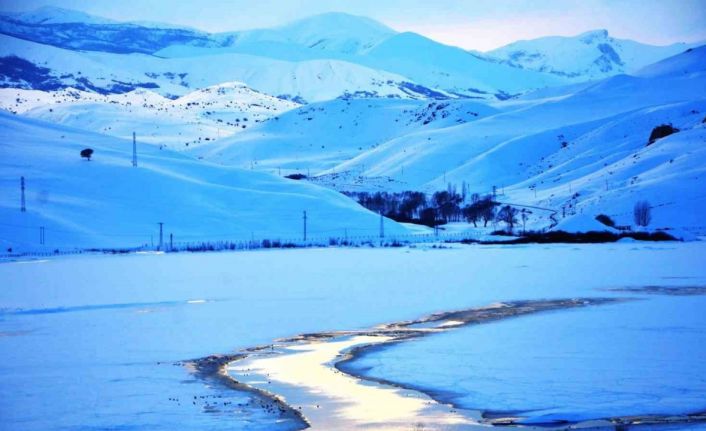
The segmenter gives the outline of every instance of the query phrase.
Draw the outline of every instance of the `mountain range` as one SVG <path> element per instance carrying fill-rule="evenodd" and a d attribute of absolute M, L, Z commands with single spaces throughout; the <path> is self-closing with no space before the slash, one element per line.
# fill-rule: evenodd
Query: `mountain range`
<path fill-rule="evenodd" d="M 212 34 L 163 24 L 121 23 L 68 10 L 47 7 L 28 13 L 0 15 L 0 34 L 4 35 L 2 42 L 2 70 L 10 69 L 14 72 L 1 75 L 3 85 L 31 89 L 53 89 L 71 87 L 107 93 L 126 92 L 136 88 L 150 88 L 165 96 L 175 97 L 199 88 L 237 80 L 265 93 L 302 102 L 313 102 L 339 97 L 462 98 L 503 99 L 529 90 L 599 78 L 632 71 L 692 47 L 686 44 L 659 47 L 610 38 L 606 31 L 596 31 L 569 38 L 557 37 L 518 42 L 487 53 L 477 53 L 442 44 L 415 33 L 400 33 L 370 19 L 341 13 L 328 13 L 307 18 L 274 28 Z M 202 64 L 216 61 L 220 68 L 204 68 Z"/>

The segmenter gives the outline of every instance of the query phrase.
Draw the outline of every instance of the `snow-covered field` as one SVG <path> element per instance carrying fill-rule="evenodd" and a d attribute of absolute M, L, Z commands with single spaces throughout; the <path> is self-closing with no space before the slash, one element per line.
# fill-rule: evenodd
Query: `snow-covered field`
<path fill-rule="evenodd" d="M 384 249 L 320 249 L 224 253 L 91 256 L 0 263 L 0 335 L 0 409 L 3 413 L 2 429 L 51 429 L 276 429 L 276 418 L 256 405 L 247 405 L 248 395 L 196 379 L 180 361 L 272 343 L 276 339 L 309 332 L 368 328 L 383 323 L 417 318 L 435 312 L 481 306 L 504 300 L 607 296 L 642 297 L 646 300 L 579 310 L 560 311 L 462 329 L 396 347 L 375 356 L 373 371 L 404 383 L 429 383 L 433 389 L 450 392 L 476 407 L 497 410 L 539 408 L 580 416 L 621 412 L 623 407 L 642 412 L 703 410 L 700 374 L 706 354 L 703 341 L 706 321 L 697 315 L 704 300 L 699 296 L 670 298 L 603 289 L 650 286 L 704 286 L 706 246 L 701 243 L 619 243 L 603 245 L 503 246 L 454 246 L 448 249 L 414 248 Z M 586 375 L 581 370 L 589 361 L 600 375 L 602 392 L 587 393 Z M 550 379 L 560 404 L 547 405 L 546 394 L 527 386 Z M 428 353 L 429 357 L 412 357 L 399 353 L 407 351 Z M 526 368 L 510 370 L 522 358 Z M 691 377 L 687 392 L 683 390 L 684 380 Z M 663 397 L 663 405 L 648 396 Z M 282 429 L 296 425 L 286 420 Z M 584 410 L 590 400 L 596 404 Z"/>

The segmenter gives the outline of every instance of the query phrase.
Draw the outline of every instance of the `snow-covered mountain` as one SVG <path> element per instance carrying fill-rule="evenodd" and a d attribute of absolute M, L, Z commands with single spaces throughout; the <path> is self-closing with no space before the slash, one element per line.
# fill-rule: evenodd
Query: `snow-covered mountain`
<path fill-rule="evenodd" d="M 340 13 L 328 13 L 306 18 L 274 28 L 212 34 L 166 24 L 120 23 L 64 9 L 45 7 L 34 12 L 0 15 L 0 33 L 4 35 L 1 69 L 5 86 L 39 89 L 67 86 L 105 92 L 124 92 L 140 87 L 151 88 L 164 95 L 183 95 L 189 90 L 231 81 L 240 81 L 259 91 L 309 102 L 326 100 L 351 94 L 368 97 L 438 98 L 465 97 L 495 100 L 550 86 L 596 79 L 632 71 L 687 49 L 686 44 L 658 47 L 610 37 L 606 31 L 594 31 L 571 38 L 550 37 L 529 41 L 520 41 L 485 54 L 471 52 L 439 43 L 415 33 L 399 33 L 369 18 Z M 39 49 L 25 42 L 74 51 L 63 56 L 71 60 L 46 63 L 26 53 Z M 121 72 L 114 74 L 85 72 L 77 78 L 75 64 L 96 63 L 126 63 Z M 206 75 L 201 66 L 205 61 L 217 66 Z"/>
<path fill-rule="evenodd" d="M 446 46 L 414 33 L 398 33 L 368 18 L 339 13 L 318 15 L 275 28 L 215 34 L 168 26 L 105 22 L 97 18 L 60 9 L 45 8 L 35 13 L 0 16 L 3 49 L 2 56 L 3 85 L 35 89 L 54 89 L 67 86 L 105 92 L 123 92 L 140 87 L 153 89 L 164 95 L 183 95 L 187 90 L 230 81 L 241 81 L 259 91 L 309 102 L 349 95 L 372 97 L 432 98 L 467 97 L 493 99 L 564 82 L 563 78 L 549 74 L 510 67 L 454 47 Z M 52 62 L 46 62 L 48 48 L 55 49 Z M 203 62 L 219 66 L 204 70 Z M 96 63 L 122 64 L 108 68 Z M 37 56 L 30 55 L 37 51 L 46 51 Z M 80 77 L 76 65 L 83 66 Z"/>
<path fill-rule="evenodd" d="M 31 12 L 0 14 L 0 33 L 21 39 L 68 49 L 110 52 L 117 53 L 150 53 L 174 43 L 185 43 L 205 45 L 214 43 L 206 33 L 167 25 L 148 25 L 144 23 L 122 23 L 68 9 L 46 6 Z"/>
<path fill-rule="evenodd" d="M 166 97 L 174 98 L 201 88 L 234 81 L 242 82 L 255 90 L 281 98 L 304 102 L 327 100 L 339 97 L 448 98 L 448 94 L 421 86 L 402 76 L 339 60 L 313 60 L 294 62 L 249 55 L 229 53 L 195 57 L 165 58 L 144 54 L 120 54 L 101 52 L 81 52 L 27 41 L 7 36 L 0 36 L 0 87 L 48 90 L 56 90 L 68 87 L 101 93 L 124 93 L 140 88 L 150 89 Z"/>
<path fill-rule="evenodd" d="M 508 45 L 485 53 L 485 55 L 506 64 L 525 69 L 549 73 L 568 78 L 575 81 L 583 81 L 603 78 L 623 73 L 632 73 L 650 64 L 682 52 L 698 44 L 679 43 L 666 46 L 654 46 L 629 40 L 612 38 L 606 30 L 595 30 L 572 37 L 555 36 L 514 42 Z"/>

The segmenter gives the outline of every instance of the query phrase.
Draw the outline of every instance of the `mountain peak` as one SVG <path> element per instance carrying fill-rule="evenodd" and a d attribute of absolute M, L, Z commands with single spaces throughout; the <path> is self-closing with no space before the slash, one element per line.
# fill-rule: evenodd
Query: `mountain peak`
<path fill-rule="evenodd" d="M 583 42 L 589 44 L 599 41 L 605 41 L 610 37 L 608 31 L 605 29 L 598 29 L 596 30 L 588 31 L 577 36 Z"/>
<path fill-rule="evenodd" d="M 116 21 L 88 14 L 80 11 L 53 6 L 43 6 L 32 11 L 8 14 L 4 14 L 27 23 L 36 24 L 53 24 L 76 23 L 107 24 L 114 24 Z"/>
<path fill-rule="evenodd" d="M 352 31 L 358 32 L 363 31 L 371 31 L 375 33 L 394 34 L 395 31 L 381 23 L 370 18 L 341 12 L 327 12 L 302 18 L 281 26 L 281 29 L 297 29 L 307 28 L 316 29 L 320 32 L 327 32 L 346 33 Z"/>

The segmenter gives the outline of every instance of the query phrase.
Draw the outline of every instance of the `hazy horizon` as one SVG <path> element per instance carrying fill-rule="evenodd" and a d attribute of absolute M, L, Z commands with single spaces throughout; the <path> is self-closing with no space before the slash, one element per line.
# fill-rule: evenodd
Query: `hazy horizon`
<path fill-rule="evenodd" d="M 269 0 L 256 3 L 242 1 L 212 0 L 204 2 L 178 2 L 125 0 L 117 7 L 115 3 L 106 1 L 64 0 L 1 0 L 0 7 L 4 12 L 25 12 L 48 6 L 70 9 L 118 21 L 146 21 L 189 27 L 208 32 L 236 31 L 272 27 L 314 15 L 331 12 L 338 12 L 368 17 L 401 32 L 411 31 L 443 43 L 467 49 L 486 51 L 517 41 L 549 36 L 574 36 L 591 30 L 606 29 L 612 36 L 655 45 L 667 45 L 679 42 L 697 42 L 706 39 L 706 0 L 686 0 L 675 2 L 640 1 L 632 0 L 610 1 L 603 0 L 575 1 L 546 0 L 541 2 L 523 1 L 476 2 L 446 1 L 443 5 L 426 3 L 419 0 L 407 1 L 395 0 L 383 2 L 364 0 L 353 3 L 337 0 L 324 3 L 310 0 L 293 3 L 285 3 Z"/>

